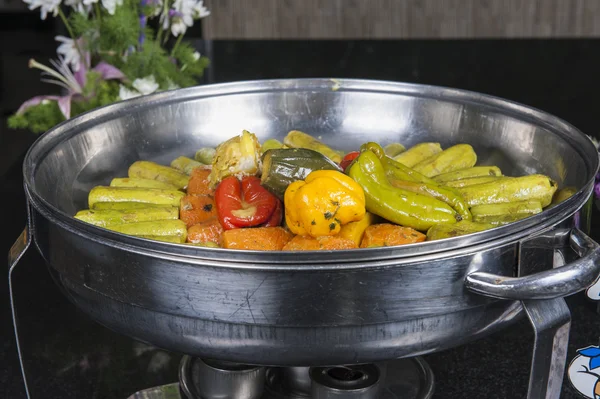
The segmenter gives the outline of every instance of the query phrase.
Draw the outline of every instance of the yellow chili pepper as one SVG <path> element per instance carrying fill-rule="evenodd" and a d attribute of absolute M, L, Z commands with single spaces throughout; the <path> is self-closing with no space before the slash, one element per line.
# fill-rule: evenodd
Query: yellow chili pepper
<path fill-rule="evenodd" d="M 300 235 L 309 235 L 313 237 L 325 236 L 338 234 L 342 225 L 352 222 L 361 220 L 365 214 L 365 197 L 363 189 L 351 178 L 341 172 L 329 170 L 312 171 L 303 181 L 296 181 L 289 185 L 285 192 L 284 199 L 286 223 L 292 233 Z"/>

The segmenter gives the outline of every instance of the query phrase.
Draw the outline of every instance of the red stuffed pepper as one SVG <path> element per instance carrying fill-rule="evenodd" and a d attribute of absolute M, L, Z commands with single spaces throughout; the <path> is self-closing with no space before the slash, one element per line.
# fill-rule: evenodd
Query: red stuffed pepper
<path fill-rule="evenodd" d="M 269 227 L 279 225 L 282 218 L 282 207 L 279 199 L 261 186 L 259 177 L 252 176 L 244 176 L 241 181 L 233 175 L 222 180 L 217 187 L 215 194 L 215 200 L 219 221 L 225 230 L 240 228 L 260 226 L 265 226 Z"/>

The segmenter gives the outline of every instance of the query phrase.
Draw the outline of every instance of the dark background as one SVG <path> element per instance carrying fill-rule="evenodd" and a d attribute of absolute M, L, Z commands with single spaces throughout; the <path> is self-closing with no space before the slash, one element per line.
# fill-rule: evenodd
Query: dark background
<path fill-rule="evenodd" d="M 542 109 L 565 119 L 586 133 L 598 137 L 600 40 L 590 39 L 558 40 L 389 40 L 367 41 L 353 40 L 317 41 L 295 40 L 280 41 L 226 40 L 203 41 L 198 30 L 190 36 L 200 51 L 211 58 L 212 65 L 203 83 L 268 78 L 315 77 L 339 77 L 381 79 L 440 85 L 472 90 L 503 97 Z M 75 309 L 58 293 L 37 253 L 30 250 L 17 269 L 17 301 L 22 321 L 20 328 L 28 355 L 26 359 L 34 398 L 124 398 L 139 389 L 176 380 L 176 368 L 179 355 L 142 347 L 93 323 Z M 2 236 L 0 252 L 6 254 L 25 224 L 25 206 L 20 169 L 25 151 L 36 137 L 26 132 L 7 130 L 5 120 L 25 100 L 37 94 L 51 93 L 54 87 L 39 82 L 38 72 L 27 69 L 27 60 L 32 57 L 44 62 L 55 55 L 56 44 L 52 38 L 60 32 L 53 20 L 39 21 L 37 12 L 0 14 L 0 184 L 2 203 Z M 434 370 L 437 386 L 436 398 L 520 398 L 525 396 L 533 334 L 524 321 L 497 334 L 465 346 L 425 357 Z M 0 283 L 0 398 L 24 398 L 8 302 L 8 286 Z M 579 295 L 568 299 L 573 315 L 568 360 L 574 357 L 576 349 L 597 343 L 600 335 L 600 316 L 595 311 L 595 306 Z M 592 237 L 600 241 L 600 217 L 595 213 Z M 563 398 L 577 398 L 565 380 Z M 7 282 L 7 272 L 1 272 L 0 278 Z"/>

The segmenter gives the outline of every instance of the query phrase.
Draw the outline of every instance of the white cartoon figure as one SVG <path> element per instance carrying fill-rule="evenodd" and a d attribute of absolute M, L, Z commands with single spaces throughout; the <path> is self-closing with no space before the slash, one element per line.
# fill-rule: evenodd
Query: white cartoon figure
<path fill-rule="evenodd" d="M 593 300 L 600 300 L 600 277 L 594 284 L 587 289 L 586 293 L 588 297 L 589 298 Z"/>
<path fill-rule="evenodd" d="M 595 399 L 600 399 L 600 347 L 596 346 L 590 346 L 577 351 L 578 355 L 573 360 L 569 366 L 568 371 L 568 377 L 571 384 L 576 390 L 586 398 Z"/>

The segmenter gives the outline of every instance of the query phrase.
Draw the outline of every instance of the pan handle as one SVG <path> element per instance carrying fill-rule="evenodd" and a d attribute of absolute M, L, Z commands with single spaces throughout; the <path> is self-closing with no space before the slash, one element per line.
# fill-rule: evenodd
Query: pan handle
<path fill-rule="evenodd" d="M 474 272 L 467 275 L 465 281 L 465 287 L 472 292 L 493 298 L 513 300 L 530 300 L 551 299 L 568 296 L 588 288 L 588 297 L 595 300 L 600 300 L 600 296 L 597 291 L 600 287 L 599 277 L 600 273 L 600 245 L 578 229 L 572 229 L 569 238 L 571 248 L 579 255 L 580 259 L 560 267 L 521 277 L 508 277 L 482 272 Z M 590 295 L 592 291 L 596 292 L 596 296 Z"/>

